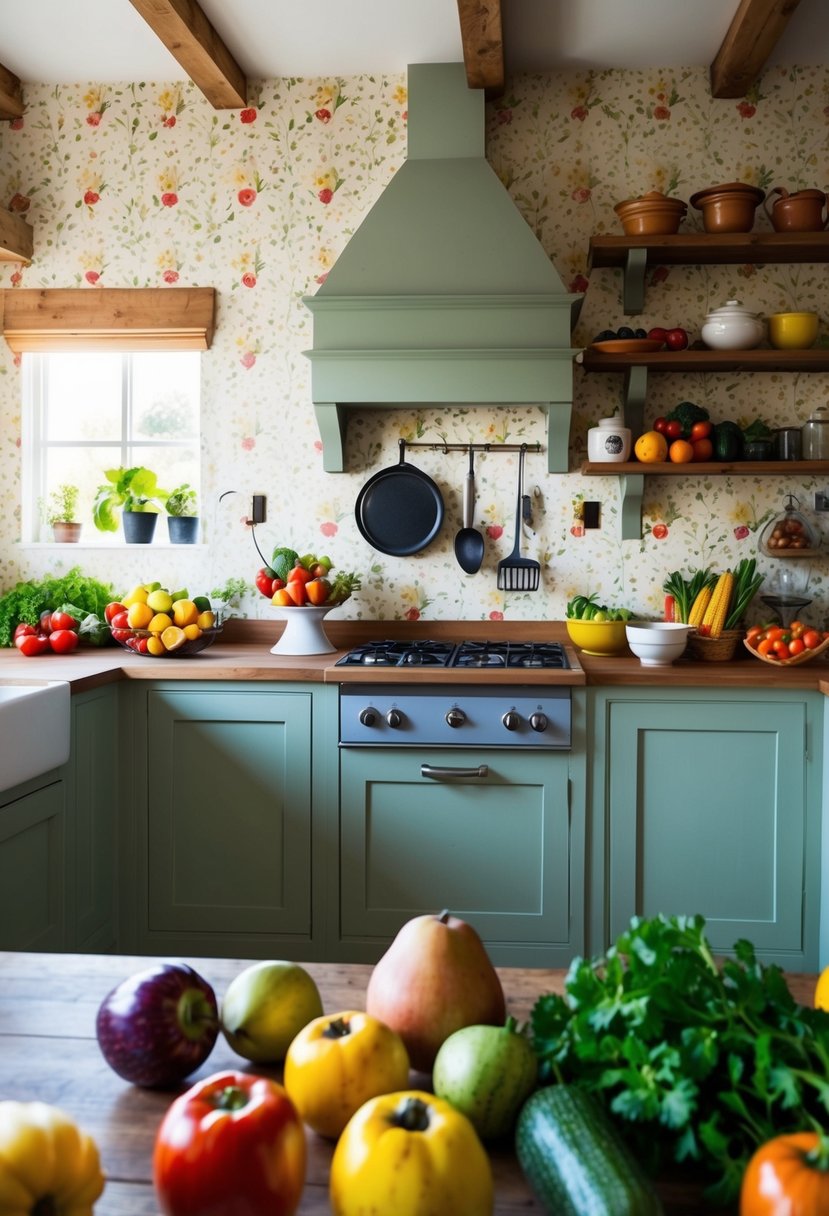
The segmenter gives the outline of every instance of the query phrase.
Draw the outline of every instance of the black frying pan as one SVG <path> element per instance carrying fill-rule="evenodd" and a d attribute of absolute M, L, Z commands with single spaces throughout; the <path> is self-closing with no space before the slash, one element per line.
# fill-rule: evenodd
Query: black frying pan
<path fill-rule="evenodd" d="M 444 503 L 438 486 L 428 475 L 405 461 L 405 440 L 400 440 L 400 463 L 375 473 L 365 484 L 358 495 L 355 507 L 355 517 L 359 531 L 367 542 L 378 551 L 395 556 L 408 556 L 425 549 L 439 533 L 444 519 Z"/>

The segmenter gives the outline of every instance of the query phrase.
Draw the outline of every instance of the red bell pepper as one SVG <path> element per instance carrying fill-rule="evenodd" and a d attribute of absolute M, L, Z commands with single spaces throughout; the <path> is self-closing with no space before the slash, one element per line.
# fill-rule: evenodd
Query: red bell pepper
<path fill-rule="evenodd" d="M 210 1216 L 221 1211 L 238 1216 L 293 1216 L 299 1205 L 305 1181 L 306 1144 L 304 1127 L 286 1090 L 276 1081 L 246 1073 L 223 1072 L 199 1082 L 171 1103 L 156 1136 L 153 1160 L 154 1183 L 162 1212 L 167 1216 Z"/>
<path fill-rule="evenodd" d="M 284 582 L 276 576 L 275 572 L 271 568 L 266 566 L 259 570 L 256 576 L 255 581 L 256 586 L 260 593 L 271 598 L 275 591 L 284 586 Z"/>

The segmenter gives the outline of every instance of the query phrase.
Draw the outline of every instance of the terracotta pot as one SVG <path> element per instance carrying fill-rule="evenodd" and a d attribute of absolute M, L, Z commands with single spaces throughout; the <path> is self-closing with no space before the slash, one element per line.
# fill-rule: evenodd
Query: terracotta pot
<path fill-rule="evenodd" d="M 707 188 L 692 195 L 689 203 L 702 212 L 703 224 L 706 232 L 749 232 L 753 227 L 756 208 L 764 201 L 765 193 L 758 188 L 743 183 L 735 182 Z"/>
<path fill-rule="evenodd" d="M 765 209 L 775 230 L 780 232 L 793 231 L 822 231 L 829 221 L 829 215 L 824 216 L 823 212 L 827 202 L 827 195 L 816 189 L 805 189 L 790 195 L 784 187 L 776 187 L 769 192 L 765 202 Z M 770 207 L 771 199 L 775 194 L 780 195 Z"/>
<path fill-rule="evenodd" d="M 679 199 L 670 198 L 658 191 L 651 191 L 639 198 L 626 200 L 616 204 L 614 208 L 622 224 L 623 230 L 627 236 L 675 234 L 687 211 L 687 204 Z"/>
<path fill-rule="evenodd" d="M 81 534 L 82 523 L 71 521 L 59 521 L 52 524 L 53 538 L 57 543 L 78 543 Z"/>

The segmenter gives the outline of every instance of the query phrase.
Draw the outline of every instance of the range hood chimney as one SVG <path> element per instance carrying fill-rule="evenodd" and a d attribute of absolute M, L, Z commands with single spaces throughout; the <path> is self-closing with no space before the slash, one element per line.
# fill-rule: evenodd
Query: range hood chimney
<path fill-rule="evenodd" d="M 416 407 L 423 404 L 539 405 L 547 412 L 548 468 L 566 473 L 572 396 L 573 360 L 569 337 L 583 297 L 567 293 L 547 255 L 485 157 L 484 91 L 467 88 L 464 64 L 409 65 L 408 157 L 354 234 L 316 294 L 303 299 L 315 318 L 313 349 L 305 352 L 312 364 L 312 395 L 323 444 L 325 470 L 342 472 L 348 411 L 370 407 Z"/>

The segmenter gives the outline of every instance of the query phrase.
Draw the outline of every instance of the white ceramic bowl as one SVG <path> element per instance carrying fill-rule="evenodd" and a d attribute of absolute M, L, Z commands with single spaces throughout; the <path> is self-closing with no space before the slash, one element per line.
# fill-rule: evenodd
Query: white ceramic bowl
<path fill-rule="evenodd" d="M 711 349 L 734 350 L 753 349 L 764 337 L 765 327 L 761 318 L 743 306 L 739 301 L 729 300 L 722 308 L 716 309 L 708 314 L 701 328 L 701 336 L 706 345 Z"/>
<path fill-rule="evenodd" d="M 635 621 L 626 623 L 626 637 L 631 651 L 639 658 L 642 665 L 651 666 L 662 666 L 669 665 L 684 653 L 690 626 L 679 623 Z"/>

